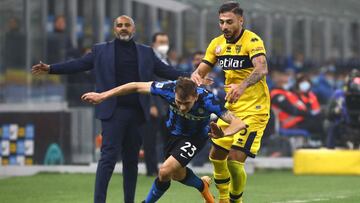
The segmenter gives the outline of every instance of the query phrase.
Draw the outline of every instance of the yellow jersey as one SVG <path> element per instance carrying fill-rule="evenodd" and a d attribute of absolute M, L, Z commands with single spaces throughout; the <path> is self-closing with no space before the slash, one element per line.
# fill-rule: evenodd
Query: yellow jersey
<path fill-rule="evenodd" d="M 249 30 L 243 29 L 239 37 L 234 42 L 230 42 L 222 35 L 217 37 L 212 40 L 207 49 L 203 62 L 213 67 L 216 63 L 225 73 L 225 84 L 239 84 L 250 75 L 254 68 L 251 59 L 254 57 L 261 55 L 266 55 L 266 53 L 263 42 L 259 36 Z M 268 87 L 266 81 L 266 77 L 263 77 L 260 81 L 253 85 L 246 88 L 243 94 L 237 102 L 232 104 L 226 102 L 225 107 L 240 117 L 256 114 L 269 114 L 270 110 L 270 97 Z M 229 91 L 225 87 L 225 92 Z"/>

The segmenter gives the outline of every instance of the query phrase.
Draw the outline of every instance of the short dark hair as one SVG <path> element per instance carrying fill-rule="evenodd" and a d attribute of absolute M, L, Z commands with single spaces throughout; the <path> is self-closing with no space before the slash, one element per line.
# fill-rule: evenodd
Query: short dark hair
<path fill-rule="evenodd" d="M 240 7 L 239 3 L 234 1 L 228 1 L 230 2 L 225 2 L 225 3 L 221 5 L 218 11 L 219 14 L 227 12 L 231 12 L 238 15 L 243 16 L 243 9 L 241 8 Z"/>
<path fill-rule="evenodd" d="M 199 51 L 195 51 L 192 55 L 192 59 L 193 58 L 197 55 L 204 55 L 205 54 L 204 51 L 198 50 Z"/>
<path fill-rule="evenodd" d="M 184 77 L 179 77 L 176 83 L 175 92 L 177 94 L 180 99 L 185 99 L 189 97 L 190 96 L 196 96 L 197 94 L 197 87 L 196 83 L 191 80 L 190 78 Z"/>
<path fill-rule="evenodd" d="M 157 32 L 153 34 L 152 39 L 152 43 L 155 43 L 158 36 L 169 36 L 164 32 Z"/>

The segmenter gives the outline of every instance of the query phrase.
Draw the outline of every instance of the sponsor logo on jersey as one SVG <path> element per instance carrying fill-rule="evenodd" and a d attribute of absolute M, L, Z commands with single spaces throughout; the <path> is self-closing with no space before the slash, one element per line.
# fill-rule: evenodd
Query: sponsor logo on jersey
<path fill-rule="evenodd" d="M 170 106 L 171 111 L 172 111 L 176 114 L 180 116 L 185 118 L 186 119 L 191 120 L 198 121 L 206 119 L 208 119 L 209 116 L 196 116 L 189 113 L 184 113 L 177 109 L 175 106 L 171 105 Z"/>
<path fill-rule="evenodd" d="M 249 57 L 246 55 L 241 56 L 237 55 L 223 55 L 225 56 L 221 56 L 217 57 L 218 61 L 217 62 L 219 67 L 223 69 L 224 70 L 237 70 L 247 68 L 252 68 L 253 66 L 253 65 Z"/>
<path fill-rule="evenodd" d="M 220 68 L 227 69 L 231 68 L 235 69 L 244 67 L 243 66 L 243 62 L 244 64 L 245 59 L 240 59 L 242 60 L 231 58 L 221 58 L 223 59 L 219 59 L 218 63 Z"/>

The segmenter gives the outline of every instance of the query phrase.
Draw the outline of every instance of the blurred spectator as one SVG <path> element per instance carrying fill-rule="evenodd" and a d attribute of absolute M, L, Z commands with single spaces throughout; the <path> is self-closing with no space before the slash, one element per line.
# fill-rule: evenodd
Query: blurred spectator
<path fill-rule="evenodd" d="M 202 51 L 196 51 L 190 56 L 192 57 L 184 57 L 180 59 L 179 63 L 177 68 L 184 71 L 189 72 L 193 72 L 198 66 L 201 63 L 204 56 L 204 52 Z"/>
<path fill-rule="evenodd" d="M 66 20 L 64 16 L 60 15 L 55 18 L 54 23 L 54 28 L 53 32 L 48 33 L 47 36 L 47 62 L 49 63 L 53 63 L 67 59 L 80 57 L 79 56 L 81 55 L 79 50 L 75 49 L 72 45 L 71 41 L 66 32 Z"/>
<path fill-rule="evenodd" d="M 179 59 L 178 55 L 175 49 L 170 49 L 168 53 L 168 57 L 169 65 L 173 66 L 173 67 L 177 68 L 177 67 L 179 63 L 178 59 Z"/>
<path fill-rule="evenodd" d="M 223 81 L 225 80 L 223 70 L 220 68 L 216 66 L 214 66 L 213 69 L 213 71 L 209 72 L 207 77 L 213 80 L 213 83 L 207 87 L 206 88 L 210 91 L 225 103 L 225 100 L 224 100 L 226 93 L 225 95 L 224 87 L 224 83 Z M 199 65 L 202 61 L 202 60 L 205 55 L 205 53 L 204 52 L 199 50 L 193 53 L 191 59 L 191 65 L 190 63 L 191 68 L 191 72 L 193 72 Z"/>
<path fill-rule="evenodd" d="M 3 53 L 0 60 L 4 64 L 0 64 L 0 102 L 17 102 L 21 101 L 26 93 L 26 87 L 27 79 L 26 81 L 27 70 L 25 69 L 26 63 L 26 37 L 21 28 L 23 27 L 20 23 L 18 18 L 12 16 L 7 22 L 7 27 L 5 31 L 4 38 L 4 43 L 0 44 L 2 50 L 0 53 Z"/>
<path fill-rule="evenodd" d="M 204 165 L 204 163 L 208 161 L 208 156 L 211 146 L 211 142 L 209 139 L 207 142 L 198 154 L 193 158 L 191 162 L 193 166 L 197 166 L 200 167 Z M 192 72 L 198 67 L 205 55 L 206 54 L 202 51 L 197 51 L 193 53 L 191 57 L 191 63 L 188 63 L 188 68 L 186 68 Z M 213 89 L 212 87 L 208 87 L 208 88 L 211 92 Z M 211 77 L 211 78 L 215 79 L 212 77 Z"/>
<path fill-rule="evenodd" d="M 152 47 L 157 57 L 163 61 L 161 62 L 167 63 L 165 64 L 170 64 L 170 62 L 168 58 L 169 46 L 169 38 L 167 34 L 163 32 L 156 32 L 152 37 Z"/>
<path fill-rule="evenodd" d="M 338 146 L 342 147 L 346 147 L 348 140 L 354 145 L 353 148 L 358 148 L 360 141 L 360 126 L 359 128 L 360 120 L 360 74 L 359 70 L 354 69 L 349 75 L 346 80 L 346 84 L 345 88 L 339 89 L 335 91 L 330 100 L 326 110 L 326 121 L 325 125 L 327 129 L 327 134 L 326 147 L 332 149 Z"/>
<path fill-rule="evenodd" d="M 192 59 L 191 61 L 193 70 L 195 70 L 199 65 L 202 61 L 203 57 L 204 59 L 205 53 L 202 51 L 197 51 L 192 54 Z"/>
<path fill-rule="evenodd" d="M 299 99 L 295 93 L 289 91 L 289 74 L 281 72 L 276 72 L 278 73 L 273 74 L 274 78 L 273 79 L 275 86 L 273 90 L 271 90 L 271 105 L 272 109 L 279 120 L 281 128 L 293 128 L 301 122 L 303 121 L 305 116 L 310 115 L 307 111 L 306 105 Z"/>
<path fill-rule="evenodd" d="M 296 83 L 294 87 L 294 89 L 295 93 L 300 101 L 305 105 L 307 113 L 306 115 L 306 119 L 305 119 L 298 123 L 295 127 L 309 131 L 312 136 L 312 138 L 317 138 L 321 140 L 324 138 L 323 128 L 316 125 L 317 121 L 319 123 L 323 123 L 323 116 L 321 113 L 321 109 L 317 97 L 311 90 L 312 85 L 310 79 L 307 75 L 300 73 L 296 75 Z"/>
<path fill-rule="evenodd" d="M 157 147 L 159 143 L 157 145 L 157 135 L 161 133 L 161 138 L 164 139 L 168 136 L 167 134 L 165 123 L 167 115 L 168 107 L 167 103 L 159 97 L 151 97 L 150 100 L 151 103 L 150 108 L 150 120 L 145 123 L 142 127 L 141 131 L 143 139 L 143 147 L 146 169 L 146 176 L 157 176 L 158 172 L 158 165 L 159 161 L 158 158 Z M 169 38 L 167 34 L 163 32 L 157 32 L 152 37 L 152 47 L 156 55 L 160 60 L 166 64 L 169 64 L 170 62 L 168 58 L 169 44 Z M 155 76 L 154 76 L 153 80 L 160 81 L 165 80 Z"/>
<path fill-rule="evenodd" d="M 7 30 L 5 34 L 4 50 L 4 62 L 5 70 L 10 69 L 24 69 L 25 67 L 25 58 L 26 54 L 25 53 L 26 39 L 24 33 L 21 32 L 21 25 L 19 24 L 19 20 L 15 17 L 13 17 L 8 20 L 7 25 Z"/>
<path fill-rule="evenodd" d="M 320 74 L 313 75 L 313 77 L 311 80 L 313 86 L 312 90 L 318 97 L 320 104 L 326 104 L 327 102 L 330 98 L 334 91 L 336 87 L 335 68 L 332 67 L 332 66 L 322 67 Z"/>

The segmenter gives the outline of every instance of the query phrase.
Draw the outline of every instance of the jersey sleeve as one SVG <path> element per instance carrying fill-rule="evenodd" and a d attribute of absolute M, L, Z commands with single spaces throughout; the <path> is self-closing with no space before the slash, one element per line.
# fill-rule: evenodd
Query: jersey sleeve
<path fill-rule="evenodd" d="M 208 111 L 215 114 L 219 117 L 224 114 L 227 110 L 224 106 L 224 105 L 220 100 L 220 99 L 213 94 L 211 93 L 210 92 L 205 101 L 205 106 Z"/>
<path fill-rule="evenodd" d="M 262 42 L 261 38 L 254 34 L 255 35 L 251 36 L 249 41 L 247 45 L 247 49 L 249 57 L 252 61 L 252 57 L 253 58 L 260 55 L 266 55 L 266 52 L 263 41 Z"/>
<path fill-rule="evenodd" d="M 202 61 L 212 67 L 216 64 L 217 61 L 215 53 L 216 47 L 216 41 L 214 38 L 209 45 L 207 49 L 204 57 Z"/>
<path fill-rule="evenodd" d="M 151 85 L 150 92 L 152 95 L 159 96 L 165 99 L 165 100 L 169 100 L 174 95 L 175 81 L 170 81 L 160 82 L 154 81 Z"/>

